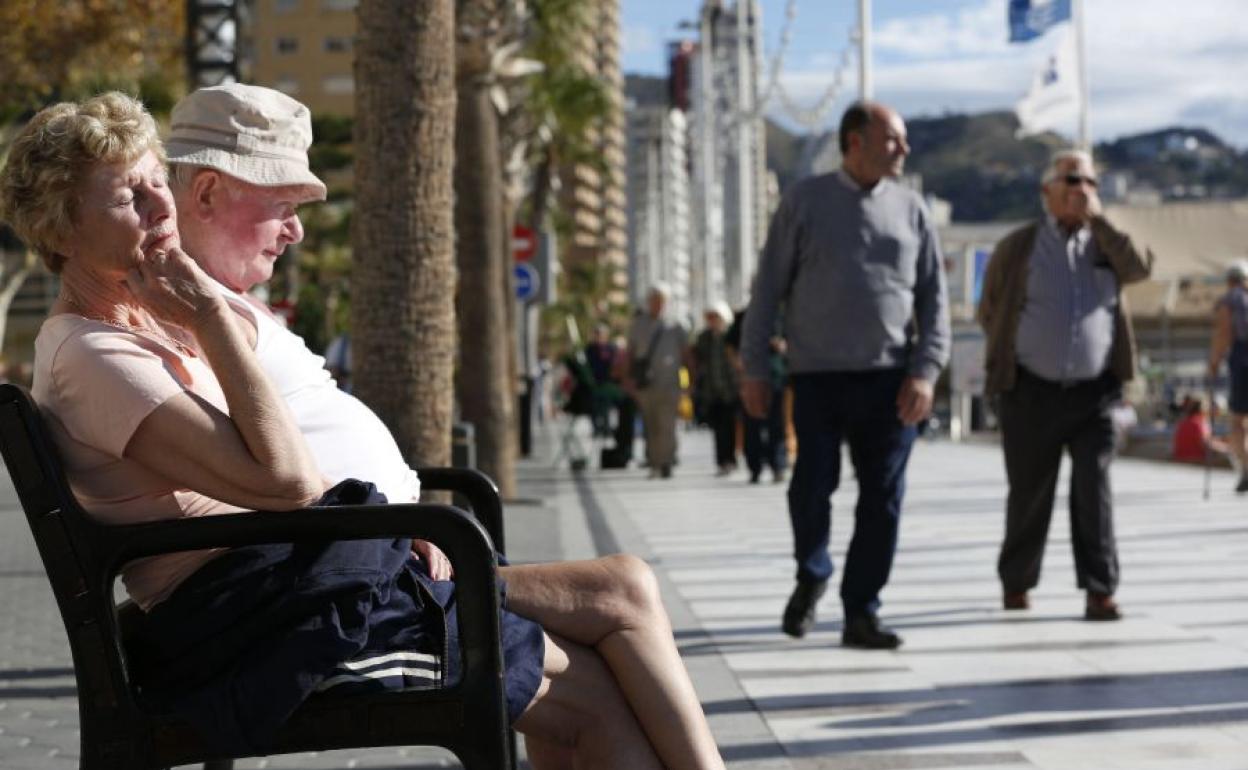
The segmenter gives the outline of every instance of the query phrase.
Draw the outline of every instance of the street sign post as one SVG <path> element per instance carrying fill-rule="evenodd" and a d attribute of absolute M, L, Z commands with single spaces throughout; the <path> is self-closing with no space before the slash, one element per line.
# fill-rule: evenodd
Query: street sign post
<path fill-rule="evenodd" d="M 528 262 L 517 262 L 514 266 L 514 281 L 517 300 L 522 303 L 526 303 L 535 299 L 541 286 L 540 276 L 536 268 Z"/>

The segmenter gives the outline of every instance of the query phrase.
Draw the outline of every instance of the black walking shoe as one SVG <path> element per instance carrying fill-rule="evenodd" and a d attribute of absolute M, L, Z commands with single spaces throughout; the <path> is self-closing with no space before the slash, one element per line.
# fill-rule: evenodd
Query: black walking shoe
<path fill-rule="evenodd" d="M 843 646 L 862 649 L 880 649 L 889 650 L 899 648 L 902 644 L 902 639 L 895 633 L 880 623 L 878 617 L 872 614 L 854 616 L 846 619 L 842 637 Z"/>
<path fill-rule="evenodd" d="M 783 632 L 795 638 L 802 638 L 813 628 L 816 617 L 815 609 L 818 601 L 826 590 L 827 580 L 813 581 L 799 580 L 785 608 L 782 623 Z"/>
<path fill-rule="evenodd" d="M 1121 609 L 1111 595 L 1088 590 L 1085 607 L 1085 620 L 1092 621 L 1116 621 L 1122 618 Z"/>

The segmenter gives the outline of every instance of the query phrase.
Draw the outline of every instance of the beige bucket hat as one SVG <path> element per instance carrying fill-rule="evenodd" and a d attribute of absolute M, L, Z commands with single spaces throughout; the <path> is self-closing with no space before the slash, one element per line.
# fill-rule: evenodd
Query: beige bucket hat
<path fill-rule="evenodd" d="M 179 101 L 172 111 L 170 136 L 166 142 L 168 162 L 209 167 L 255 185 L 269 187 L 299 185 L 308 187 L 318 201 L 326 198 L 326 186 L 309 168 L 307 152 L 312 140 L 310 112 L 302 103 L 276 90 L 237 82 L 196 89 Z"/>

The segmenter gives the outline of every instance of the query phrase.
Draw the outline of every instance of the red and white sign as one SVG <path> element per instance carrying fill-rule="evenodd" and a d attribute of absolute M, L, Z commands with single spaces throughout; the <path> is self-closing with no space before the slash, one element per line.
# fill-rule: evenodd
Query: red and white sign
<path fill-rule="evenodd" d="M 513 226 L 512 241 L 512 249 L 514 260 L 518 262 L 530 262 L 536 253 L 537 237 L 535 232 L 527 226 L 518 223 Z"/>

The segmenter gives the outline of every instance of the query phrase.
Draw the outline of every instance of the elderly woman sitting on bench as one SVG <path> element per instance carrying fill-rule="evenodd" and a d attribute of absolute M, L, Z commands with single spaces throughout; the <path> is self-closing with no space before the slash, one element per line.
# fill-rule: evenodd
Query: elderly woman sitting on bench
<path fill-rule="evenodd" d="M 15 139 L 0 178 L 0 214 L 61 278 L 61 292 L 37 337 L 33 391 L 63 456 L 73 490 L 89 513 L 107 523 L 224 514 L 246 509 L 277 510 L 332 503 L 336 491 L 322 475 L 282 400 L 261 370 L 234 313 L 207 276 L 180 248 L 177 220 L 155 124 L 139 102 L 111 92 L 82 102 L 56 104 L 38 113 Z M 247 731 L 235 709 L 256 709 L 274 727 L 333 671 L 354 643 L 347 630 L 361 632 L 374 652 L 379 638 L 393 640 L 393 650 L 436 658 L 453 632 L 453 583 L 402 546 L 365 555 L 328 543 L 318 547 L 266 546 L 169 554 L 128 564 L 122 577 L 129 594 L 146 612 L 146 634 L 157 655 L 175 659 L 215 623 L 232 632 L 236 621 L 268 623 L 263 641 L 236 659 L 216 660 L 231 691 L 181 705 L 198 725 Z M 586 562 L 500 567 L 506 586 L 503 633 L 509 713 L 535 768 L 720 768 L 724 767 L 675 646 L 653 575 L 638 558 L 615 556 Z M 362 593 L 336 594 L 355 567 L 374 566 L 387 580 Z"/>

